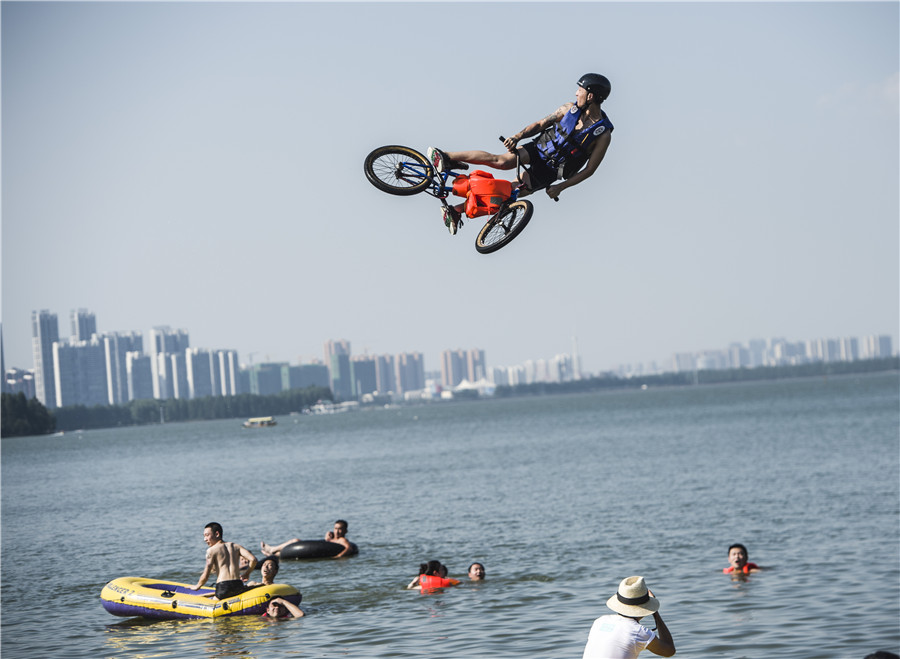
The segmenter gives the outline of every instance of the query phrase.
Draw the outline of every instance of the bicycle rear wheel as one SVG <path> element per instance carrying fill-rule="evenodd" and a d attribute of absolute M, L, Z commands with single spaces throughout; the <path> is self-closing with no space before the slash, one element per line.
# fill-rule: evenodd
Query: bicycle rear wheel
<path fill-rule="evenodd" d="M 476 238 L 476 249 L 479 253 L 486 254 L 497 251 L 509 243 L 522 232 L 530 220 L 533 212 L 533 204 L 527 200 L 519 200 L 510 204 L 497 214 L 491 217 L 483 227 Z"/>
<path fill-rule="evenodd" d="M 433 178 L 433 169 L 424 156 L 413 149 L 404 146 L 392 145 L 378 148 L 371 152 L 366 158 L 364 167 L 367 179 L 378 189 L 390 194 L 405 196 L 420 193 L 428 188 Z"/>

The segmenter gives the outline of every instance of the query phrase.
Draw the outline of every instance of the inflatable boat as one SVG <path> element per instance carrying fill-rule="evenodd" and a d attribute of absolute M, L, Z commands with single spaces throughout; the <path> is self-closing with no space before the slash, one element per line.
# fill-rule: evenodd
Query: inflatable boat
<path fill-rule="evenodd" d="M 280 553 L 280 558 L 285 559 L 304 559 L 325 558 L 334 557 L 345 548 L 340 544 L 323 540 L 300 540 L 284 547 Z M 354 555 L 357 551 L 352 551 L 347 555 Z"/>
<path fill-rule="evenodd" d="M 126 617 L 142 617 L 162 619 L 214 618 L 232 616 L 261 615 L 265 612 L 270 598 L 279 597 L 298 605 L 303 597 L 293 586 L 281 584 L 252 587 L 237 595 L 221 600 L 216 599 L 214 587 L 195 590 L 188 584 L 138 577 L 121 577 L 111 581 L 104 586 L 100 595 L 103 607 L 111 614 Z"/>

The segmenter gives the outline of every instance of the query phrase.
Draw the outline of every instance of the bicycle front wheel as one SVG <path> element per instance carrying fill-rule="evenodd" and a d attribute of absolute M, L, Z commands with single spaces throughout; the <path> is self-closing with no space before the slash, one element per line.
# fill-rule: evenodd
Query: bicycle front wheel
<path fill-rule="evenodd" d="M 425 157 L 414 149 L 402 146 L 393 145 L 380 147 L 371 152 L 366 158 L 364 167 L 367 179 L 376 187 L 386 193 L 403 196 L 417 194 L 427 189 L 433 180 L 433 169 Z"/>
<path fill-rule="evenodd" d="M 476 239 L 476 249 L 479 253 L 486 254 L 497 251 L 509 243 L 522 232 L 530 220 L 533 212 L 533 204 L 527 200 L 519 200 L 510 204 L 500 212 L 489 219 L 479 233 Z"/>

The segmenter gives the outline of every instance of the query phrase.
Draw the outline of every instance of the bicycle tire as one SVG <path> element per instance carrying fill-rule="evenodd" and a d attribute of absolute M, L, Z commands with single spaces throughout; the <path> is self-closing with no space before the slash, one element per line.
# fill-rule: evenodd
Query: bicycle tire
<path fill-rule="evenodd" d="M 476 239 L 476 249 L 479 253 L 488 254 L 496 251 L 508 244 L 520 234 L 531 219 L 533 211 L 533 204 L 527 200 L 517 200 L 506 207 L 500 212 L 489 219 L 480 231 Z"/>
<path fill-rule="evenodd" d="M 397 145 L 378 147 L 366 157 L 364 167 L 367 179 L 378 189 L 389 194 L 404 196 L 414 195 L 427 189 L 432 183 L 434 170 L 423 154 L 411 148 Z"/>

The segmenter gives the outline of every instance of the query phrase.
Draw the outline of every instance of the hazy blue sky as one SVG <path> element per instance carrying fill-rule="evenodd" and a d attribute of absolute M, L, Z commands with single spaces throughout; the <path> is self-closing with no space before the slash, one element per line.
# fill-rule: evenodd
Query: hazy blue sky
<path fill-rule="evenodd" d="M 591 371 L 771 336 L 799 339 L 891 333 L 897 343 L 900 290 L 898 211 L 898 3 L 530 3 L 458 4 L 18 3 L 2 2 L 2 322 L 7 366 L 31 367 L 30 311 L 46 308 L 59 314 L 61 336 L 69 336 L 68 311 L 82 306 L 94 311 L 101 331 L 186 328 L 194 347 L 238 349 L 241 359 L 292 361 L 320 356 L 326 339 L 348 338 L 355 354 L 421 351 L 430 370 L 444 348 L 484 348 L 490 365 L 502 366 L 570 351 L 576 332 L 585 369 Z M 425 195 L 401 199 L 379 192 L 363 177 L 363 159 L 382 144 L 497 149 L 498 141 L 574 98 L 576 79 L 589 70 L 607 74 L 614 90 L 604 106 L 616 127 L 606 160 L 592 179 L 563 193 L 559 203 L 535 197 L 535 218 L 519 239 L 493 256 L 475 253 L 475 221 L 452 238 L 441 224 L 438 202 Z"/>

